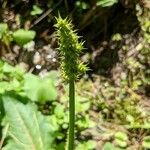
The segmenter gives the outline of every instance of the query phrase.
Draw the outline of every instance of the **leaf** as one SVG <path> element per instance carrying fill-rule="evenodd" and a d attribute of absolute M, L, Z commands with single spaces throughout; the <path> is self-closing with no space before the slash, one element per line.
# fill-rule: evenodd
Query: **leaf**
<path fill-rule="evenodd" d="M 115 143 L 121 147 L 123 147 L 123 148 L 127 146 L 127 143 L 128 137 L 125 133 L 121 132 L 117 132 L 115 135 Z"/>
<path fill-rule="evenodd" d="M 60 119 L 64 117 L 65 115 L 64 111 L 65 109 L 63 105 L 58 103 L 55 108 L 54 111 L 54 112 L 56 115 L 56 117 Z"/>
<path fill-rule="evenodd" d="M 116 145 L 117 145 L 123 148 L 127 146 L 127 142 L 125 141 L 123 141 L 119 139 L 115 139 L 115 141 Z"/>
<path fill-rule="evenodd" d="M 111 6 L 119 1 L 117 0 L 98 0 L 97 5 L 98 6 L 107 7 Z"/>
<path fill-rule="evenodd" d="M 8 135 L 10 136 L 10 140 L 9 138 L 8 143 L 3 149 L 4 150 L 48 150 L 51 148 L 53 140 L 53 135 L 52 137 L 53 131 L 50 125 L 50 124 L 47 123 L 46 119 L 42 116 L 40 112 L 38 112 L 35 106 L 30 103 L 25 105 L 13 98 L 8 96 L 3 96 L 3 99 L 4 107 L 6 115 L 6 119 L 7 123 L 9 123 Z"/>
<path fill-rule="evenodd" d="M 115 134 L 115 138 L 123 141 L 126 141 L 128 138 L 126 134 L 122 132 L 118 132 Z"/>
<path fill-rule="evenodd" d="M 7 63 L 4 63 L 3 68 L 3 72 L 5 73 L 9 73 L 14 72 L 14 68 L 16 68 L 12 66 Z"/>
<path fill-rule="evenodd" d="M 143 147 L 149 149 L 150 147 L 150 136 L 145 136 L 143 140 L 142 145 Z"/>
<path fill-rule="evenodd" d="M 75 149 L 76 150 L 91 150 L 95 149 L 96 146 L 96 142 L 94 141 L 90 140 L 79 144 L 78 145 Z"/>
<path fill-rule="evenodd" d="M 31 74 L 27 74 L 26 76 L 25 74 L 24 89 L 28 97 L 29 98 L 33 101 L 37 101 L 43 103 L 46 101 L 53 100 L 55 100 L 57 96 L 57 92 L 53 82 L 50 78 L 44 78 L 42 79 L 37 76 Z"/>
<path fill-rule="evenodd" d="M 90 101 L 87 101 L 87 99 L 78 95 L 76 95 L 76 105 L 75 103 L 76 107 L 76 113 L 79 113 L 84 112 L 88 110 L 89 110 L 90 106 Z"/>
<path fill-rule="evenodd" d="M 36 32 L 32 30 L 19 29 L 13 33 L 13 38 L 16 43 L 22 46 L 33 40 L 35 38 Z"/>
<path fill-rule="evenodd" d="M 104 146 L 103 145 L 103 150 L 114 150 L 114 148 L 113 144 L 109 143 L 111 142 L 106 142 Z"/>
<path fill-rule="evenodd" d="M 33 10 L 31 11 L 31 15 L 35 16 L 36 15 L 42 14 L 43 10 L 39 7 L 37 5 L 33 5 Z"/>
<path fill-rule="evenodd" d="M 65 142 L 61 142 L 58 146 L 57 144 L 56 150 L 65 150 Z"/>

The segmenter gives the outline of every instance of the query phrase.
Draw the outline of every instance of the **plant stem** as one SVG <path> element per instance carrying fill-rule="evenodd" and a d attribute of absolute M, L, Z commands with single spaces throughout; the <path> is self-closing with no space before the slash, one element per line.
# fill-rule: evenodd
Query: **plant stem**
<path fill-rule="evenodd" d="M 74 150 L 74 133 L 75 119 L 75 89 L 74 80 L 70 80 L 69 83 L 69 137 L 68 150 Z"/>

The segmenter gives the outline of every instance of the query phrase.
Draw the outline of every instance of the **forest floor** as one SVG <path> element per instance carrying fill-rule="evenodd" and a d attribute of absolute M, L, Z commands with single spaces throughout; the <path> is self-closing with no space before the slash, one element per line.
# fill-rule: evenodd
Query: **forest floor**
<path fill-rule="evenodd" d="M 88 64 L 89 70 L 76 84 L 77 104 L 77 121 L 76 125 L 77 131 L 77 145 L 79 141 L 89 141 L 89 145 L 83 142 L 78 149 L 83 149 L 84 145 L 88 149 L 92 149 L 91 142 L 96 141 L 97 150 L 101 150 L 104 145 L 105 150 L 118 149 L 134 149 L 141 150 L 148 147 L 150 148 L 150 135 L 149 131 L 150 127 L 150 106 L 149 102 L 150 98 L 149 71 L 149 53 L 142 54 L 141 49 L 150 49 L 149 43 L 144 44 L 145 40 L 143 34 L 141 31 L 141 25 L 135 8 L 129 5 L 125 6 L 119 3 L 111 7 L 107 8 L 92 7 L 88 10 L 75 10 L 69 13 L 79 33 L 85 41 L 85 50 L 81 57 L 84 62 Z M 32 3 L 30 7 L 28 1 L 16 2 L 14 3 L 3 3 L 0 11 L 1 13 L 0 18 L 1 22 L 7 23 L 10 32 L 23 28 L 36 31 L 36 35 L 35 39 L 23 47 L 18 45 L 13 41 L 7 39 L 6 42 L 1 41 L 0 50 L 1 48 L 0 55 L 2 59 L 12 65 L 18 65 L 26 71 L 37 75 L 44 76 L 50 71 L 55 70 L 59 71 L 59 56 L 57 50 L 57 40 L 54 27 L 53 25 L 55 21 L 54 16 L 57 16 L 57 11 L 64 12 L 63 7 L 58 3 L 53 4 L 49 3 L 47 7 L 45 2 L 37 3 L 42 9 L 40 15 L 32 7 L 34 3 Z M 67 87 L 60 81 L 57 86 L 59 93 L 62 97 L 58 96 L 58 103 L 66 104 L 66 101 L 63 100 L 67 93 L 65 92 Z M 42 112 L 46 115 L 47 105 L 51 104 L 42 105 Z M 37 13 L 37 15 L 31 15 L 31 13 Z M 58 139 L 58 143 L 62 140 Z"/>

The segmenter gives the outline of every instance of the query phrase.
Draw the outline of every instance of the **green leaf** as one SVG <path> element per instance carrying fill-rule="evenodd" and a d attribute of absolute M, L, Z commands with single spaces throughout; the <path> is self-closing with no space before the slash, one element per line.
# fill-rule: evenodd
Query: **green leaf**
<path fill-rule="evenodd" d="M 127 140 L 128 138 L 126 134 L 122 132 L 118 132 L 115 134 L 115 138 L 123 141 Z"/>
<path fill-rule="evenodd" d="M 119 139 L 115 139 L 115 143 L 119 146 L 123 148 L 127 146 L 127 142 L 126 141 L 122 141 Z"/>
<path fill-rule="evenodd" d="M 39 7 L 37 5 L 33 5 L 33 10 L 31 11 L 31 15 L 35 16 L 36 15 L 42 14 L 43 10 Z"/>
<path fill-rule="evenodd" d="M 142 145 L 144 148 L 150 149 L 150 136 L 145 136 L 143 140 Z"/>
<path fill-rule="evenodd" d="M 35 38 L 36 32 L 32 30 L 18 29 L 20 30 L 15 31 L 13 34 L 13 38 L 16 43 L 22 46 L 33 40 Z"/>
<path fill-rule="evenodd" d="M 55 108 L 54 113 L 56 114 L 56 118 L 57 117 L 60 119 L 64 117 L 65 115 L 64 111 L 65 109 L 63 105 L 58 103 Z"/>
<path fill-rule="evenodd" d="M 113 5 L 119 1 L 117 0 L 98 0 L 97 5 L 97 6 L 108 7 Z"/>
<path fill-rule="evenodd" d="M 91 128 L 95 126 L 95 123 L 90 119 L 89 115 L 85 115 L 84 117 L 80 118 L 78 118 L 80 119 L 76 121 L 76 125 L 80 128 Z"/>
<path fill-rule="evenodd" d="M 15 71 L 14 68 L 16 68 L 12 66 L 7 63 L 4 63 L 3 68 L 3 72 L 6 73 L 10 73 Z"/>
<path fill-rule="evenodd" d="M 127 146 L 128 135 L 127 137 L 126 133 L 121 132 L 117 132 L 115 135 L 115 143 L 119 146 L 123 148 Z"/>
<path fill-rule="evenodd" d="M 76 113 L 79 113 L 84 112 L 88 110 L 89 110 L 90 106 L 90 101 L 89 101 L 85 98 L 78 95 L 76 95 Z"/>
<path fill-rule="evenodd" d="M 5 33 L 6 33 L 8 29 L 8 25 L 5 23 L 0 23 L 0 40 L 2 38 Z"/>
<path fill-rule="evenodd" d="M 56 150 L 65 150 L 65 142 L 60 143 L 58 146 L 57 144 Z"/>
<path fill-rule="evenodd" d="M 30 103 L 25 105 L 13 98 L 8 96 L 3 96 L 4 110 L 5 108 L 6 118 L 6 123 L 9 123 L 9 127 L 8 132 L 9 137 L 10 137 L 7 144 L 6 145 L 3 149 L 4 150 L 49 150 L 52 146 L 53 138 L 52 133 L 53 135 L 53 131 L 51 128 L 50 124 L 49 124 L 41 113 L 37 111 L 36 106 Z"/>
<path fill-rule="evenodd" d="M 77 150 L 91 150 L 95 149 L 96 145 L 96 142 L 91 140 L 89 140 L 89 141 L 78 144 L 78 146 L 74 149 Z"/>
<path fill-rule="evenodd" d="M 30 74 L 26 74 L 25 77 L 24 89 L 29 99 L 31 99 L 33 101 L 37 101 L 43 103 L 46 101 L 53 100 L 55 100 L 57 96 L 57 92 L 55 87 L 54 85 L 54 81 L 53 81 L 49 78 L 44 78 L 42 79 L 37 76 Z"/>
<path fill-rule="evenodd" d="M 111 142 L 106 142 L 104 146 L 103 145 L 103 150 L 114 150 L 114 148 L 113 144 L 109 143 Z"/>

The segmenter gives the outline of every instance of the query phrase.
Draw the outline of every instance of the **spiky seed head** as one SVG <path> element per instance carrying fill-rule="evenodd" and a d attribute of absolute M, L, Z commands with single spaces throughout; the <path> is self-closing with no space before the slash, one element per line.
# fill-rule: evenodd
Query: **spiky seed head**
<path fill-rule="evenodd" d="M 65 80 L 67 81 L 72 80 L 76 80 L 79 76 L 80 74 L 85 72 L 87 69 L 86 65 L 80 60 L 79 56 L 83 49 L 83 42 L 79 42 L 79 37 L 76 32 L 73 28 L 73 26 L 70 20 L 66 18 L 64 19 L 62 19 L 60 15 L 58 16 L 60 17 L 56 18 L 57 24 L 56 22 L 55 26 L 57 29 L 57 36 L 59 40 L 59 50 L 61 58 L 61 64 L 62 74 Z"/>

